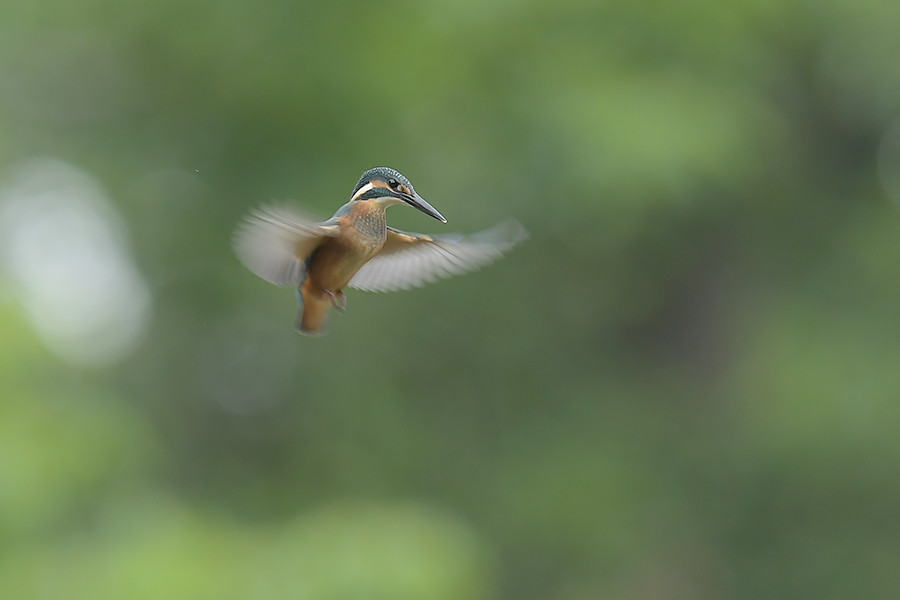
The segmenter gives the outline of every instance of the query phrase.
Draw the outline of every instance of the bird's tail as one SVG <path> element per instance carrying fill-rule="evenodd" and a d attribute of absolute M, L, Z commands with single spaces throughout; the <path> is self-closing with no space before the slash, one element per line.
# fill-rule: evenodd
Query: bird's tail
<path fill-rule="evenodd" d="M 299 308 L 297 318 L 295 324 L 295 330 L 305 335 L 318 336 L 324 335 L 327 331 L 328 313 L 331 303 L 329 299 L 323 299 L 316 297 L 312 294 L 308 294 L 302 298 L 302 302 Z"/>

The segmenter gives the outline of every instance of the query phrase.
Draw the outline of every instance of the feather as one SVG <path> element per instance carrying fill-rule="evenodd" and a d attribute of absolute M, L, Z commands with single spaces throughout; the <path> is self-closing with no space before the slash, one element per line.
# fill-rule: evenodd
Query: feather
<path fill-rule="evenodd" d="M 295 285 L 305 277 L 306 262 L 311 253 L 328 238 L 338 235 L 339 229 L 334 221 L 315 222 L 292 207 L 283 206 L 266 206 L 252 212 L 236 231 L 233 240 L 233 248 L 242 263 L 258 276 L 277 285 Z"/>
<path fill-rule="evenodd" d="M 385 292 L 418 287 L 438 279 L 477 270 L 502 257 L 503 253 L 528 236 L 527 232 L 518 221 L 511 219 L 501 223 L 490 229 L 466 237 L 458 234 L 446 236 L 431 236 L 404 232 L 390 227 L 387 228 L 387 238 L 381 251 L 361 268 L 349 283 L 349 287 L 367 291 Z"/>

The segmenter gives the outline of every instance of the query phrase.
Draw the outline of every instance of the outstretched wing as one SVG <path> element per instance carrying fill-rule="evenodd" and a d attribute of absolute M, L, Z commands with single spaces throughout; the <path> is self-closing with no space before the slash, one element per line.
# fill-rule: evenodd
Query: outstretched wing
<path fill-rule="evenodd" d="M 330 221 L 316 223 L 292 207 L 282 206 L 265 206 L 251 212 L 235 232 L 233 239 L 234 251 L 244 265 L 261 278 L 278 285 L 296 285 L 302 277 L 306 260 L 318 246 L 330 237 L 337 236 L 339 229 L 337 224 Z"/>
<path fill-rule="evenodd" d="M 492 228 L 467 237 L 459 235 L 437 237 L 408 233 L 389 227 L 385 244 L 381 251 L 361 268 L 349 283 L 350 287 L 366 291 L 391 291 L 424 285 L 429 282 L 478 269 L 502 257 L 503 253 L 528 236 L 527 232 L 517 220 L 507 220 Z"/>

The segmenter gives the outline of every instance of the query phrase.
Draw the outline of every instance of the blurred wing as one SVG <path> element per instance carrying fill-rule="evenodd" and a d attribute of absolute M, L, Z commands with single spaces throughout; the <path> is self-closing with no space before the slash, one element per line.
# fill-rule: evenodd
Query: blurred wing
<path fill-rule="evenodd" d="M 251 212 L 236 231 L 233 240 L 234 251 L 244 265 L 261 278 L 278 285 L 296 285 L 303 276 L 306 260 L 318 246 L 330 237 L 337 236 L 339 229 L 337 224 L 330 221 L 317 223 L 292 208 L 281 206 L 265 206 Z"/>
<path fill-rule="evenodd" d="M 424 285 L 429 282 L 478 269 L 502 257 L 503 253 L 528 236 L 527 232 L 517 220 L 507 220 L 488 230 L 466 237 L 461 235 L 437 237 L 403 232 L 389 227 L 385 244 L 381 252 L 363 266 L 349 282 L 350 287 L 366 291 L 391 291 Z"/>

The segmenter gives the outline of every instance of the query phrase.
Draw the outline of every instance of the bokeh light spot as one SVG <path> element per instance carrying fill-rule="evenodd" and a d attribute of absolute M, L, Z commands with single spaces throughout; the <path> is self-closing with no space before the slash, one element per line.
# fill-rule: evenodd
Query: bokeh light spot
<path fill-rule="evenodd" d="M 46 345 L 63 360 L 77 366 L 105 366 L 120 360 L 139 343 L 149 320 L 151 305 L 150 290 L 129 255 L 124 234 L 124 225 L 103 191 L 90 175 L 66 163 L 52 159 L 32 159 L 8 169 L 0 179 L 0 264 L 17 300 L 21 303 L 33 328 Z"/>

